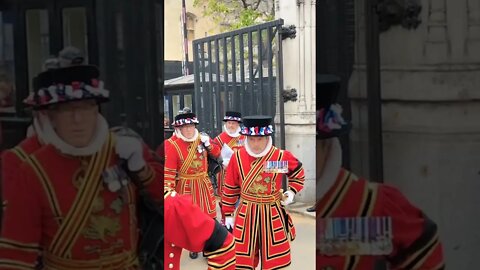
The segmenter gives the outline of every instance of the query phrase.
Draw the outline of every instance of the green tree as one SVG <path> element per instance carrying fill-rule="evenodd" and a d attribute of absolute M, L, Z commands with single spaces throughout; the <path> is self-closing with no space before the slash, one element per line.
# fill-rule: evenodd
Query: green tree
<path fill-rule="evenodd" d="M 222 31 L 229 31 L 256 24 L 273 20 L 275 11 L 275 0 L 194 0 L 194 6 L 197 7 L 203 8 L 203 15 L 209 18 L 218 25 L 220 26 Z"/>

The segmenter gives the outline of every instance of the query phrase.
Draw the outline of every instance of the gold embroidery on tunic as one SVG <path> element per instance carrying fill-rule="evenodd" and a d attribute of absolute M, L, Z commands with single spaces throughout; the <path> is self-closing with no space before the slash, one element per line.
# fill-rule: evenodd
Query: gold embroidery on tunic
<path fill-rule="evenodd" d="M 249 193 L 256 194 L 263 194 L 267 192 L 268 190 L 268 186 L 263 183 L 267 181 L 265 181 L 262 176 L 258 176 L 255 180 L 255 181 L 250 187 L 248 191 Z M 270 180 L 270 179 L 268 176 L 268 180 L 267 184 Z"/>
<path fill-rule="evenodd" d="M 103 241 L 107 243 L 106 236 L 114 236 L 121 230 L 121 225 L 118 218 L 112 218 L 105 216 L 91 216 L 88 227 L 84 229 L 82 234 L 85 238 L 92 239 L 98 239 Z"/>
<path fill-rule="evenodd" d="M 2 203 L 2 211 L 5 211 L 7 207 L 8 203 L 7 199 L 6 201 L 5 199 Z"/>
<path fill-rule="evenodd" d="M 94 200 L 92 208 L 92 213 L 97 213 L 103 210 L 104 208 L 104 201 L 102 197 L 96 197 Z"/>
<path fill-rule="evenodd" d="M 124 202 L 123 204 L 123 200 L 119 197 L 113 201 L 110 206 L 111 209 L 115 211 L 116 214 L 120 214 L 123 208 Z"/>
<path fill-rule="evenodd" d="M 196 158 L 194 159 L 193 159 L 190 165 L 190 168 L 194 169 L 198 169 L 198 168 L 202 167 L 203 163 L 200 159 Z"/>
<path fill-rule="evenodd" d="M 75 172 L 72 178 L 72 182 L 75 188 L 77 189 L 81 186 L 83 182 L 85 177 L 85 173 L 88 167 L 89 159 L 85 158 L 80 158 L 80 165 L 78 169 Z"/>

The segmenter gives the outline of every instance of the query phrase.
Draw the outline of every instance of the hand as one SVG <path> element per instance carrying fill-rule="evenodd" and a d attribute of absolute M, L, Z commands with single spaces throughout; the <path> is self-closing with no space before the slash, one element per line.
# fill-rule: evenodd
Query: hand
<path fill-rule="evenodd" d="M 210 137 L 206 134 L 201 134 L 201 141 L 204 145 L 206 147 L 210 146 Z"/>
<path fill-rule="evenodd" d="M 233 230 L 235 222 L 234 221 L 234 217 L 232 216 L 229 216 L 225 217 L 225 226 L 227 229 L 228 230 Z"/>
<path fill-rule="evenodd" d="M 133 172 L 139 171 L 145 167 L 146 163 L 143 157 L 143 149 L 141 141 L 134 137 L 126 136 L 116 136 L 116 152 L 120 158 L 127 161 L 128 169 Z"/>
<path fill-rule="evenodd" d="M 293 191 L 289 190 L 288 190 L 283 193 L 285 197 L 286 195 L 287 197 L 287 198 L 281 201 L 281 204 L 285 206 L 291 204 L 293 201 L 295 194 Z"/>

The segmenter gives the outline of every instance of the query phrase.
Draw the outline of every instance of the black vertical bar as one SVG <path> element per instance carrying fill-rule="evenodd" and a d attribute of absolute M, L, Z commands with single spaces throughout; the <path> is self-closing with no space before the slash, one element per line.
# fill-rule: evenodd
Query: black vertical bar
<path fill-rule="evenodd" d="M 145 29 L 147 30 L 143 36 L 145 45 L 145 50 L 146 54 L 144 58 L 145 64 L 145 93 L 144 98 L 145 106 L 143 123 L 145 123 L 146 139 L 150 146 L 153 148 L 160 144 L 163 140 L 163 103 L 159 103 L 161 92 L 159 87 L 157 57 L 157 36 L 156 13 L 156 7 L 154 1 L 149 0 L 144 2 L 142 8 L 143 18 L 143 22 L 145 25 Z"/>
<path fill-rule="evenodd" d="M 220 48 L 219 39 L 215 39 L 215 49 L 216 65 L 216 86 L 217 92 L 220 92 L 221 86 L 221 79 L 220 62 L 221 64 L 220 57 Z M 217 112 L 218 114 L 218 109 Z"/>
<path fill-rule="evenodd" d="M 115 24 L 115 13 L 117 7 L 113 8 L 109 8 L 110 0 L 109 0 L 98 3 L 95 14 L 101 20 L 98 20 L 99 25 L 97 27 L 98 31 L 99 65 L 101 72 L 101 77 L 104 79 L 107 89 L 119 89 L 117 77 L 117 58 L 109 57 L 112 53 L 116 54 L 116 50 L 112 50 L 111 48 L 115 48 L 116 37 Z M 122 95 L 112 95 L 108 104 L 108 105 L 102 107 L 102 114 L 108 119 L 111 124 L 116 125 L 120 124 L 118 105 Z"/>
<path fill-rule="evenodd" d="M 229 88 L 230 78 L 229 80 L 228 67 L 229 63 L 228 58 L 228 42 L 227 37 L 224 37 L 223 40 L 223 45 L 222 50 L 223 50 L 224 70 L 224 89 L 225 101 L 229 100 L 228 99 L 229 93 L 230 92 Z M 225 109 L 228 105 L 229 104 L 223 104 Z M 218 101 L 219 101 L 219 105 L 221 102 L 220 95 Z"/>
<path fill-rule="evenodd" d="M 137 110 L 132 112 L 135 116 L 135 125 L 138 126 L 138 130 L 141 130 L 141 135 L 144 136 L 146 135 L 146 128 L 145 121 L 146 117 L 145 112 L 146 108 L 145 107 L 146 103 L 145 96 L 146 87 L 145 82 L 145 75 L 147 68 L 148 64 L 144 62 L 149 57 L 146 57 L 147 49 L 144 42 L 142 33 L 146 33 L 145 30 L 146 25 L 143 22 L 144 13 L 142 11 L 142 6 L 146 1 L 141 1 L 136 4 L 133 12 L 131 13 L 135 14 L 133 17 L 132 36 L 128 36 L 128 38 L 133 37 L 134 40 L 141 40 L 141 45 L 139 45 L 137 50 L 133 50 L 133 46 L 126 52 L 135 51 L 131 54 L 133 57 L 133 66 L 138 68 L 134 71 L 135 85 L 135 89 L 142 89 L 136 93 L 135 96 L 137 106 Z M 142 31 L 136 31 L 136 29 L 145 29 Z M 131 88 L 127 91 L 131 92 Z"/>
<path fill-rule="evenodd" d="M 123 39 L 124 45 L 123 50 L 121 53 L 124 57 L 125 61 L 123 66 L 121 68 L 121 74 L 125 83 L 122 90 L 124 101 L 124 107 L 123 109 L 126 114 L 125 120 L 128 125 L 135 130 L 137 130 L 135 126 L 135 112 L 130 108 L 135 108 L 136 102 L 135 94 L 130 92 L 129 89 L 136 89 L 136 80 L 134 72 L 130 67 L 136 67 L 132 55 L 134 46 L 132 42 L 138 43 L 134 38 L 133 33 L 137 30 L 134 30 L 134 12 L 134 4 L 130 1 L 126 0 L 122 0 L 121 12 L 123 21 L 123 28 L 119 30 L 123 31 Z M 126 12 L 131 11 L 133 12 Z"/>
<path fill-rule="evenodd" d="M 15 66 L 14 64 L 15 78 L 14 78 L 16 87 L 15 96 L 15 107 L 17 116 L 25 116 L 25 110 L 20 110 L 23 106 L 23 99 L 27 97 L 30 91 L 28 90 L 32 88 L 32 83 L 29 79 L 28 64 L 28 48 L 27 44 L 28 42 L 26 30 L 26 11 L 23 5 L 15 5 L 14 11 L 17 16 L 15 21 L 13 34 L 15 49 L 13 50 L 14 56 Z"/>
<path fill-rule="evenodd" d="M 183 37 L 184 57 L 185 59 L 183 75 L 189 75 L 188 64 L 189 60 L 188 51 L 188 39 L 187 26 L 186 7 L 185 0 L 182 0 L 182 19 Z"/>
<path fill-rule="evenodd" d="M 207 97 L 207 101 L 210 106 L 208 108 L 209 113 L 205 116 L 208 118 L 208 122 L 209 126 L 207 132 L 210 133 L 215 127 L 215 116 L 211 117 L 212 113 L 215 113 L 213 109 L 216 105 L 213 103 L 217 101 L 212 98 L 215 95 L 218 90 L 214 89 L 213 76 L 213 70 L 212 65 L 213 67 L 212 54 L 212 44 L 211 46 L 212 41 L 210 39 L 207 44 L 208 56 L 208 64 L 209 76 L 207 92 L 208 91 Z M 204 122 L 207 119 L 203 119 Z"/>
<path fill-rule="evenodd" d="M 207 97 L 208 93 L 208 91 L 206 91 L 207 86 L 205 70 L 205 43 L 203 42 L 199 44 L 201 44 L 201 58 L 200 56 L 201 62 L 201 68 L 202 66 L 201 73 L 202 78 L 201 81 L 201 89 L 200 98 L 201 102 L 197 105 L 199 105 L 198 111 L 202 112 L 201 113 L 201 121 L 203 122 L 206 117 L 206 111 L 207 107 L 206 105 L 208 101 Z"/>
<path fill-rule="evenodd" d="M 268 83 L 267 100 L 269 101 L 273 100 L 275 89 L 273 82 L 273 38 L 272 27 L 268 27 L 267 31 L 268 43 L 267 50 L 268 48 Z M 271 115 L 275 115 L 272 109 L 271 102 L 266 102 L 266 109 L 268 114 Z"/>
<path fill-rule="evenodd" d="M 245 110 L 246 103 L 244 98 L 246 93 L 245 86 L 245 77 L 244 66 L 245 62 L 244 55 L 244 44 L 243 40 L 244 36 L 245 35 L 241 34 L 239 36 L 239 49 L 240 61 L 240 76 L 241 86 L 239 90 L 240 94 L 240 106 L 242 114 L 251 114 Z"/>
<path fill-rule="evenodd" d="M 225 99 L 228 100 L 228 108 L 233 110 L 240 111 L 240 108 L 238 108 L 239 96 L 239 92 L 237 87 L 236 74 L 236 58 L 235 51 L 236 39 L 236 35 L 232 35 L 231 40 L 231 51 L 232 71 L 232 77 L 231 88 L 233 92 L 232 99 L 231 101 L 229 96 Z M 231 104 L 233 106 L 230 106 L 230 102 Z M 234 108 L 229 108 L 232 107 Z"/>
<path fill-rule="evenodd" d="M 134 102 L 135 102 L 133 108 L 129 108 L 133 118 L 132 127 L 134 127 L 141 132 L 142 137 L 146 135 L 145 114 L 145 107 L 146 103 L 145 98 L 145 79 L 146 65 L 144 61 L 149 58 L 145 56 L 147 52 L 145 44 L 142 37 L 146 30 L 140 31 L 137 29 L 144 29 L 145 25 L 142 20 L 144 16 L 142 12 L 142 5 L 145 1 L 133 4 L 131 1 L 128 1 L 132 8 L 128 10 L 132 12 L 128 15 L 132 17 L 132 25 L 128 28 L 131 33 L 125 37 L 130 40 L 126 54 L 130 56 L 132 65 L 127 68 L 129 76 L 131 75 L 133 82 L 132 81 L 133 88 L 129 88 L 127 91 Z M 131 91 L 131 89 L 140 89 L 140 91 Z M 136 43 L 141 40 L 140 44 Z"/>
<path fill-rule="evenodd" d="M 284 88 L 283 87 L 283 77 L 282 73 L 283 69 L 282 44 L 282 40 L 279 28 L 281 28 L 283 24 L 283 20 L 281 25 L 277 25 L 277 30 L 276 39 L 278 48 L 277 53 L 277 88 L 278 86 L 276 93 L 279 104 L 280 130 L 280 148 L 285 150 L 285 123 L 284 106 L 284 102 L 282 93 Z M 283 177 L 282 186 L 285 191 L 288 187 L 288 179 L 285 177 Z M 275 118 L 275 115 L 271 116 Z"/>
<path fill-rule="evenodd" d="M 50 55 L 58 55 L 58 52 L 62 49 L 63 43 L 63 29 L 62 27 L 63 23 L 62 8 L 57 5 L 59 4 L 54 1 L 48 1 L 48 9 L 49 29 Z"/>
<path fill-rule="evenodd" d="M 193 54 L 194 76 L 194 103 L 193 101 L 194 106 L 192 106 L 192 111 L 195 112 L 200 117 L 199 112 L 200 114 L 201 108 L 201 100 L 202 92 L 201 94 L 200 76 L 199 76 L 202 71 L 201 69 L 200 71 L 200 65 L 199 61 L 201 61 L 202 57 L 200 56 L 199 45 L 200 43 L 193 41 L 192 45 L 193 47 Z"/>
<path fill-rule="evenodd" d="M 160 112 L 160 119 L 158 119 L 161 124 L 159 124 L 160 140 L 158 144 L 162 143 L 165 138 L 165 128 L 164 124 L 165 114 L 164 102 L 165 92 L 164 81 L 165 83 L 164 68 L 165 63 L 164 58 L 164 1 L 154 1 L 155 16 L 156 22 L 156 26 L 159 27 L 157 30 L 159 34 L 155 48 L 156 48 L 157 60 L 159 64 L 157 67 L 157 74 L 160 79 L 158 83 L 158 88 L 159 88 L 157 101 L 159 105 L 158 111 Z M 157 3 L 159 8 L 157 10 Z M 154 80 L 157 80 L 156 76 Z"/>
<path fill-rule="evenodd" d="M 168 107 L 169 113 L 169 122 L 172 123 L 173 123 L 174 119 L 173 104 L 173 99 L 171 95 L 169 94 L 170 95 L 166 95 L 166 97 L 168 101 L 169 109 Z M 192 109 L 193 111 L 193 108 Z"/>
<path fill-rule="evenodd" d="M 260 95 L 258 95 L 261 99 L 259 103 L 260 107 L 260 112 L 261 114 L 265 114 L 265 107 L 262 105 L 268 102 L 268 101 L 265 96 L 265 94 L 263 90 L 263 55 L 262 51 L 263 47 L 262 36 L 262 29 L 260 28 L 259 27 L 257 31 L 258 35 L 257 39 L 258 45 L 257 43 L 258 53 L 258 62 L 257 69 L 259 72 L 259 81 L 258 79 L 260 90 Z"/>
<path fill-rule="evenodd" d="M 367 71 L 367 95 L 369 138 L 369 174 L 371 180 L 377 182 L 383 182 L 383 151 L 382 147 L 381 98 L 380 71 L 379 33 L 379 18 L 376 12 L 376 8 L 378 4 L 378 0 L 365 0 L 366 36 L 366 45 L 367 55 L 366 59 Z"/>
<path fill-rule="evenodd" d="M 184 97 L 185 95 L 181 93 L 179 93 L 179 97 L 180 107 L 181 108 L 183 109 L 185 106 Z"/>
<path fill-rule="evenodd" d="M 94 65 L 98 65 L 99 61 L 98 49 L 97 26 L 97 18 L 95 15 L 95 4 L 93 0 L 87 2 L 86 9 L 87 31 L 87 39 L 88 43 L 87 45 L 88 55 L 88 59 L 89 63 Z"/>
<path fill-rule="evenodd" d="M 253 40 L 252 33 L 250 30 L 248 33 L 248 46 L 249 58 L 248 56 L 249 64 L 249 83 L 250 93 L 249 98 L 250 100 L 246 102 L 248 103 L 249 101 L 251 105 L 253 105 L 251 113 L 254 114 L 258 114 L 256 103 L 258 102 L 254 102 L 254 96 L 255 98 L 254 89 L 253 60 Z"/>

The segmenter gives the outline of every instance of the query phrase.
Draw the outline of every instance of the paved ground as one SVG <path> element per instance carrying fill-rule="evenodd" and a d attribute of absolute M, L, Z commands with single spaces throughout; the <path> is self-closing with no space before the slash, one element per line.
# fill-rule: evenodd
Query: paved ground
<path fill-rule="evenodd" d="M 305 204 L 297 202 L 289 206 L 289 210 L 296 228 L 297 238 L 291 243 L 292 257 L 292 265 L 287 269 L 304 270 L 315 270 L 315 217 L 314 213 L 306 212 L 306 208 L 310 207 L 312 204 Z M 205 270 L 207 266 L 206 260 L 200 253 L 198 258 L 194 260 L 190 259 L 187 251 L 184 251 L 182 255 L 181 264 L 181 269 L 194 270 Z M 257 269 L 261 269 L 259 266 Z"/>

